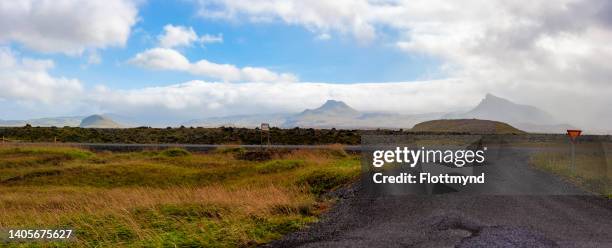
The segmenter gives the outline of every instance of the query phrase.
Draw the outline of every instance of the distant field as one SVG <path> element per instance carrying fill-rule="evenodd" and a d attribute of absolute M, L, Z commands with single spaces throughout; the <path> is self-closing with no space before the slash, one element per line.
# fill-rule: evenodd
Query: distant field
<path fill-rule="evenodd" d="M 302 150 L 270 152 L 252 152 L 229 147 L 206 154 L 193 154 L 180 149 L 123 153 L 95 152 L 73 148 L 33 147 L 12 147 L 0 146 L 0 228 L 74 228 L 77 236 L 71 243 L 46 243 L 42 246 L 115 247 L 220 247 L 253 246 L 271 241 L 317 220 L 318 215 L 328 207 L 332 200 L 321 196 L 330 190 L 353 181 L 359 173 L 360 165 L 358 156 L 346 154 L 339 146 L 323 150 Z M 38 246 L 31 243 L 10 243 L 9 247 Z"/>
<path fill-rule="evenodd" d="M 0 127 L 0 137 L 12 142 L 56 142 L 79 143 L 119 143 L 142 144 L 260 144 L 262 140 L 262 133 L 257 129 L 225 127 L 215 128 L 184 127 L 174 128 L 151 128 L 147 127 L 133 128 L 100 129 L 90 128 L 62 127 L 36 127 L 26 126 L 24 127 Z M 297 128 L 287 129 L 271 128 L 269 134 L 272 143 L 277 144 L 311 145 L 318 144 L 333 144 L 337 143 L 351 145 L 359 144 L 361 131 L 357 130 L 313 129 Z M 393 131 L 383 131 L 391 134 L 399 132 Z M 264 134 L 266 140 L 268 134 Z"/>

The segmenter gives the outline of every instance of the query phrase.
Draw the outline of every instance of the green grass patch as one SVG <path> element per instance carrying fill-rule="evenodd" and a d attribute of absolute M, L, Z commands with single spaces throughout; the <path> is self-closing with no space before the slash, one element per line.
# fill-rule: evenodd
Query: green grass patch
<path fill-rule="evenodd" d="M 239 154 L 244 153 L 248 150 L 247 149 L 243 147 L 239 147 L 225 146 L 226 147 L 222 147 L 216 148 L 214 152 L 216 153 L 223 154 Z"/>
<path fill-rule="evenodd" d="M 177 157 L 181 157 L 190 156 L 191 154 L 190 152 L 184 149 L 180 148 L 171 148 L 170 149 L 162 150 L 164 151 L 160 152 L 160 155 L 166 157 L 172 157 L 170 158 Z"/>
<path fill-rule="evenodd" d="M 75 159 L 80 158 L 82 159 L 87 158 L 93 155 L 93 153 L 82 149 L 66 147 L 14 147 L 12 148 L 8 148 L 0 149 L 0 155 L 63 155 Z"/>
<path fill-rule="evenodd" d="M 292 170 L 298 168 L 305 166 L 305 161 L 301 160 L 272 160 L 256 166 L 256 172 L 264 174 L 275 173 Z"/>
<path fill-rule="evenodd" d="M 0 149 L 0 169 L 7 168 L 37 167 L 53 165 L 54 166 L 59 166 L 71 161 L 82 159 L 87 159 L 95 156 L 92 152 L 74 148 L 67 148 L 61 147 L 57 148 L 35 147 L 16 147 L 10 148 Z"/>
<path fill-rule="evenodd" d="M 9 243 L 8 247 L 251 247 L 264 244 L 303 227 L 317 220 L 317 216 L 327 209 L 327 203 L 319 196 L 354 180 L 360 171 L 359 156 L 346 154 L 341 148 L 326 150 L 280 151 L 255 151 L 244 161 L 236 155 L 250 153 L 239 149 L 234 149 L 204 153 L 190 153 L 186 150 L 173 148 L 159 151 L 123 152 L 95 152 L 74 148 L 20 148 L 0 147 L 0 217 L 0 226 L 62 227 L 75 228 L 76 239 L 68 242 L 38 243 Z"/>

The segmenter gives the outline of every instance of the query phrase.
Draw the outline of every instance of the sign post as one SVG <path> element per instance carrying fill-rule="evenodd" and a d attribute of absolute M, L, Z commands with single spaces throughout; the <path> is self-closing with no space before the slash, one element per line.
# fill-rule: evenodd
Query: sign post
<path fill-rule="evenodd" d="M 582 131 L 580 130 L 567 130 L 567 134 L 570 138 L 571 150 L 571 171 L 574 172 L 576 171 L 575 156 L 575 146 L 577 138 L 580 136 Z"/>
<path fill-rule="evenodd" d="M 269 130 L 270 132 L 270 127 L 269 123 L 261 123 L 261 130 L 260 128 L 261 136 L 260 134 L 261 141 L 260 139 L 262 148 L 263 146 L 263 132 L 266 132 L 267 134 L 267 145 L 269 148 L 270 144 L 270 135 Z"/>

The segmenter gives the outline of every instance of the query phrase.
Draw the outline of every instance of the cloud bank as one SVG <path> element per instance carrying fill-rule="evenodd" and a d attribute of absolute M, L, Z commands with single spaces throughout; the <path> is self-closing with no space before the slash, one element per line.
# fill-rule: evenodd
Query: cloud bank
<path fill-rule="evenodd" d="M 228 19 L 240 22 L 277 22 L 301 26 L 313 32 L 315 36 L 327 37 L 331 33 L 351 36 L 363 43 L 390 42 L 379 37 L 390 34 L 397 38 L 389 44 L 408 54 L 421 54 L 439 59 L 443 64 L 440 70 L 451 78 L 457 78 L 486 90 L 516 101 L 540 106 L 561 118 L 580 125 L 595 125 L 608 128 L 612 125 L 612 117 L 601 116 L 612 103 L 610 96 L 612 92 L 612 63 L 608 63 L 612 55 L 612 2 L 604 0 L 567 0 L 555 1 L 535 0 L 528 3 L 520 1 L 484 0 L 450 1 L 435 0 L 377 1 L 366 0 L 344 1 L 262 0 L 255 4 L 237 0 L 201 0 L 199 14 L 205 18 Z"/>
<path fill-rule="evenodd" d="M 36 102 L 41 104 L 50 105 L 74 102 L 74 97 L 82 94 L 84 90 L 79 80 L 61 77 L 55 77 L 49 74 L 48 70 L 54 66 L 54 62 L 50 60 L 42 60 L 38 59 L 22 58 L 9 49 L 0 47 L 0 100 L 11 100 L 21 102 Z"/>
<path fill-rule="evenodd" d="M 206 44 L 209 43 L 223 43 L 223 38 L 221 34 L 215 35 L 206 34 L 199 37 L 193 29 L 192 27 L 176 26 L 169 24 L 164 27 L 164 33 L 158 37 L 160 47 L 167 48 L 171 48 L 185 46 L 190 46 L 194 43 Z"/>
<path fill-rule="evenodd" d="M 71 55 L 80 55 L 85 49 L 99 49 L 111 46 L 124 46 L 130 34 L 131 28 L 137 21 L 137 7 L 135 1 L 129 0 L 94 0 L 88 1 L 66 0 L 51 1 L 47 0 L 24 0 L 22 1 L 1 1 L 0 6 L 0 43 L 17 42 L 32 50 L 47 53 L 63 53 Z"/>
<path fill-rule="evenodd" d="M 48 107 L 55 102 L 63 100 L 90 106 L 98 111 L 137 113 L 174 117 L 195 118 L 218 115 L 295 111 L 315 107 L 327 99 L 343 100 L 360 110 L 412 113 L 451 111 L 473 106 L 488 92 L 522 103 L 541 107 L 560 119 L 581 127 L 610 129 L 612 121 L 608 106 L 612 106 L 612 31 L 612 2 L 604 0 L 576 0 L 513 2 L 497 0 L 471 0 L 461 1 L 421 0 L 401 1 L 343 0 L 335 1 L 261 0 L 256 3 L 236 0 L 199 0 L 199 15 L 205 18 L 237 21 L 257 25 L 262 22 L 274 22 L 305 27 L 321 42 L 341 36 L 346 36 L 366 45 L 388 45 L 408 55 L 419 54 L 439 59 L 442 64 L 440 70 L 449 78 L 442 80 L 414 82 L 345 84 L 297 82 L 296 76 L 259 67 L 242 67 L 203 60 L 191 61 L 175 49 L 200 42 L 215 41 L 215 37 L 198 36 L 190 27 L 168 26 L 159 37 L 159 46 L 136 54 L 129 62 L 148 69 L 180 71 L 224 82 L 189 81 L 168 86 L 126 90 L 112 89 L 102 86 L 92 89 L 83 89 L 78 80 L 51 76 L 49 70 L 53 63 L 47 60 L 30 60 L 6 51 L 0 59 L 2 99 L 39 102 Z M 132 2 L 108 0 L 114 11 L 100 5 L 94 9 L 114 21 L 91 25 L 98 22 L 97 14 L 86 15 L 63 11 L 74 5 L 70 0 L 65 2 L 66 7 L 56 9 L 46 2 L 23 1 L 0 4 L 0 41 L 18 42 L 38 51 L 77 54 L 84 50 L 124 44 L 137 12 Z M 46 18 L 65 20 L 65 29 L 45 28 Z M 95 7 L 100 2 L 88 1 L 85 6 Z M 50 93 L 32 94 L 46 88 Z"/>
<path fill-rule="evenodd" d="M 203 59 L 192 63 L 184 56 L 176 50 L 167 48 L 153 48 L 137 54 L 128 62 L 144 68 L 156 70 L 167 70 L 188 72 L 192 74 L 216 79 L 220 79 L 227 82 L 249 81 L 254 82 L 293 82 L 297 81 L 297 76 L 287 73 L 277 73 L 261 67 L 246 67 L 240 68 L 231 64 L 219 64 Z"/>

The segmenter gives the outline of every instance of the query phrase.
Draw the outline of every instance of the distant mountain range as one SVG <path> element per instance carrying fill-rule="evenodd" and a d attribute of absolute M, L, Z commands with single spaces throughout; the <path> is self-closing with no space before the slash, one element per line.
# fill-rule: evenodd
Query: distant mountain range
<path fill-rule="evenodd" d="M 567 129 L 572 129 L 572 126 L 558 122 L 549 114 L 544 111 L 533 106 L 517 104 L 488 93 L 481 102 L 471 110 L 463 113 L 440 113 L 418 114 L 413 115 L 373 112 L 361 112 L 341 101 L 329 100 L 319 107 L 314 109 L 307 109 L 299 113 L 289 114 L 281 114 L 236 115 L 221 117 L 213 117 L 193 120 L 183 123 L 184 126 L 214 127 L 225 126 L 257 128 L 261 123 L 268 123 L 272 126 L 287 128 L 299 127 L 308 128 L 326 128 L 369 129 L 381 128 L 398 129 L 410 129 L 416 124 L 421 122 L 439 119 L 478 119 L 505 122 L 519 129 L 529 132 L 552 133 L 563 133 Z M 93 128 L 93 127 L 104 128 L 133 127 L 142 125 L 127 117 L 111 114 L 100 115 L 51 118 L 5 121 L 0 119 L 0 126 L 23 126 L 29 124 L 33 126 L 55 126 L 60 127 L 67 126 Z"/>
<path fill-rule="evenodd" d="M 23 120 L 0 120 L 0 126 L 24 126 L 27 124 L 34 126 L 48 127 L 53 126 L 60 127 L 69 126 L 74 127 L 79 125 L 84 117 L 82 116 L 73 116 L 71 117 L 59 117 L 43 118 Z"/>
<path fill-rule="evenodd" d="M 478 119 L 499 121 L 507 123 L 519 129 L 530 132 L 541 133 L 565 133 L 567 129 L 574 129 L 571 125 L 560 123 L 556 120 L 548 113 L 533 106 L 517 104 L 505 99 L 495 96 L 491 94 L 487 94 L 483 100 L 475 107 L 469 111 L 464 113 L 446 114 L 442 119 Z"/>
<path fill-rule="evenodd" d="M 420 122 L 435 119 L 441 117 L 441 113 L 413 115 L 407 115 L 384 113 L 365 113 L 354 109 L 342 101 L 328 100 L 320 107 L 313 109 L 308 109 L 296 114 L 243 115 L 208 118 L 190 121 L 182 124 L 186 126 L 217 127 L 220 126 L 249 127 L 253 128 L 258 126 L 262 123 L 268 123 L 272 126 L 284 128 L 302 127 L 303 128 L 341 128 L 350 129 L 402 128 L 407 129 Z"/>
<path fill-rule="evenodd" d="M 314 109 L 308 109 L 296 114 L 248 115 L 209 118 L 194 120 L 184 123 L 185 126 L 193 126 L 214 127 L 218 126 L 257 127 L 263 122 L 269 123 L 273 126 L 285 128 L 301 127 L 308 128 L 348 128 L 371 129 L 379 128 L 406 129 L 412 128 L 415 124 L 436 119 L 478 119 L 498 121 L 507 123 L 517 128 L 528 132 L 549 133 L 563 133 L 568 129 L 574 128 L 567 124 L 558 123 L 550 114 L 533 106 L 517 104 L 488 93 L 483 100 L 472 109 L 464 113 L 436 113 L 409 115 L 376 112 L 372 113 L 366 113 L 358 111 L 341 101 L 329 100 L 319 107 Z"/>
<path fill-rule="evenodd" d="M 0 120 L 0 126 L 11 127 L 19 127 L 24 126 L 28 124 L 32 126 L 49 127 L 55 126 L 56 127 L 63 127 L 67 126 L 72 127 L 95 128 L 120 128 L 126 126 L 119 124 L 110 118 L 104 115 L 92 115 L 87 117 L 80 116 L 66 117 L 42 118 L 37 119 L 21 120 Z"/>

